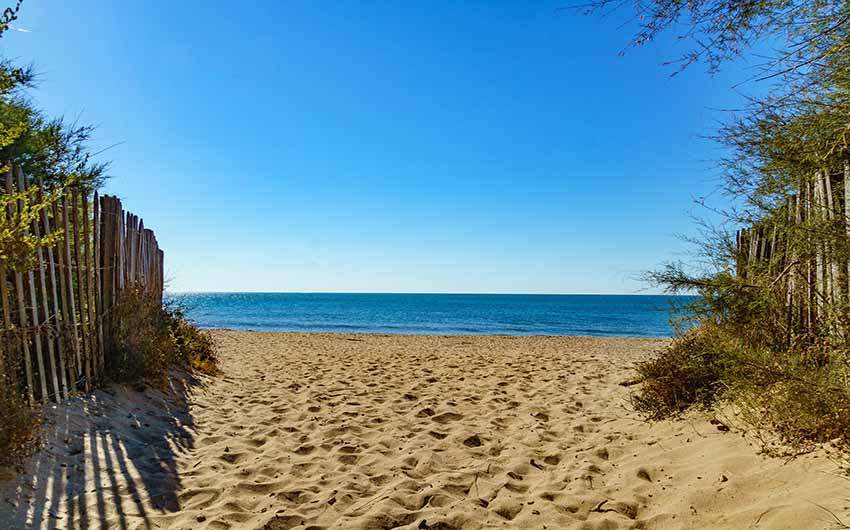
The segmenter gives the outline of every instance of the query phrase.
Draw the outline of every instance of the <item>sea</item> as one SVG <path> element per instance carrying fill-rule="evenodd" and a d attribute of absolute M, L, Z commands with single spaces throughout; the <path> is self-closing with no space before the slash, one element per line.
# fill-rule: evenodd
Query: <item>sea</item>
<path fill-rule="evenodd" d="M 203 328 L 266 331 L 332 332 L 389 334 L 568 335 L 635 337 L 670 337 L 675 333 L 670 321 L 683 315 L 683 307 L 695 298 L 687 296 L 645 295 L 459 294 L 376 294 L 354 293 L 168 293 L 168 300 L 182 308 L 190 319 Z"/>

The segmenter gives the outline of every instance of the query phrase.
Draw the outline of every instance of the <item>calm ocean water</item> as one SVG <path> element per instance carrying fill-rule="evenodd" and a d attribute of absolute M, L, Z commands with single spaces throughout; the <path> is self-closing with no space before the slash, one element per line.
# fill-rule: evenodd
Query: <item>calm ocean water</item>
<path fill-rule="evenodd" d="M 167 295 L 185 307 L 189 317 L 205 328 L 224 328 L 248 330 L 434 334 L 578 335 L 645 337 L 668 337 L 673 333 L 669 323 L 674 306 L 680 306 L 690 298 L 648 295 L 493 295 L 463 294 L 329 294 L 307 293 L 177 293 Z"/>

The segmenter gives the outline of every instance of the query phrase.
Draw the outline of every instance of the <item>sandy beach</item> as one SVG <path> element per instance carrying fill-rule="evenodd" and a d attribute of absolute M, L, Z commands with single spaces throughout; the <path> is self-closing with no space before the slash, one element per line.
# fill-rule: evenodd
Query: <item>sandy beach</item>
<path fill-rule="evenodd" d="M 664 340 L 564 337 L 399 336 L 217 331 L 223 374 L 202 380 L 176 373 L 169 391 L 138 391 L 118 387 L 74 399 L 68 407 L 48 413 L 46 447 L 25 464 L 23 476 L 7 471 L 0 485 L 0 528 L 245 529 L 392 529 L 470 530 L 483 528 L 552 529 L 823 529 L 835 527 L 835 516 L 850 523 L 850 482 L 837 474 L 838 465 L 820 451 L 788 460 L 763 456 L 750 437 L 718 424 L 710 414 L 692 414 L 677 422 L 645 423 L 627 406 L 633 363 L 666 344 Z"/>

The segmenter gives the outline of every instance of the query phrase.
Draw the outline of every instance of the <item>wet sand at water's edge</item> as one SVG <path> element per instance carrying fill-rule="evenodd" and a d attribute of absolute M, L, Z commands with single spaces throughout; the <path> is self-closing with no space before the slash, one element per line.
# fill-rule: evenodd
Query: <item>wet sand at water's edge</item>
<path fill-rule="evenodd" d="M 221 352 L 222 375 L 197 379 L 176 373 L 168 392 L 114 388 L 73 399 L 69 406 L 49 412 L 47 447 L 26 462 L 26 475 L 0 477 L 0 528 L 241 529 L 405 529 L 466 530 L 485 528 L 613 530 L 618 529 L 824 529 L 833 527 L 835 516 L 850 524 L 850 482 L 837 474 L 838 465 L 819 451 L 789 460 L 764 457 L 748 437 L 713 423 L 710 415 L 694 413 L 677 422 L 645 423 L 627 406 L 634 363 L 665 344 L 664 340 L 566 337 L 401 336 L 215 331 Z"/>

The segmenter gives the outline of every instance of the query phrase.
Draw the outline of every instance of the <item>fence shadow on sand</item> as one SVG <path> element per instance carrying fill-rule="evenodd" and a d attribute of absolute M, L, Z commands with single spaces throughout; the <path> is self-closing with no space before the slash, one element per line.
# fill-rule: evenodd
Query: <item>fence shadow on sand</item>
<path fill-rule="evenodd" d="M 192 449 L 194 442 L 194 425 L 188 406 L 189 394 L 201 381 L 183 372 L 172 374 L 169 389 L 136 391 L 123 386 L 114 386 L 70 399 L 65 405 L 48 410 L 45 423 L 45 443 L 43 449 L 23 463 L 23 469 L 7 470 L 0 478 L 0 528 L 64 529 L 111 528 L 131 529 L 151 527 L 151 512 L 172 512 L 180 509 L 177 493 L 181 485 L 176 462 L 177 452 Z"/>

